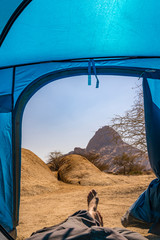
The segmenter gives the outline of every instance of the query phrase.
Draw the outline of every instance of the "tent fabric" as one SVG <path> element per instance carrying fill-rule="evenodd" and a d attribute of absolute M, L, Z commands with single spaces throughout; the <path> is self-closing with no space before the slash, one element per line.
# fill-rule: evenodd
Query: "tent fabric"
<path fill-rule="evenodd" d="M 29 3 L 16 19 L 12 25 L 1 46 L 0 51 L 0 66 L 5 66 L 44 61 L 53 61 L 69 59 L 128 56 L 160 56 L 159 44 L 160 32 L 160 22 L 158 9 L 160 8 L 160 2 L 155 0 L 154 5 L 152 0 L 145 1 L 133 0 L 120 0 L 122 1 L 112 0 L 81 0 L 78 4 L 76 0 L 64 0 L 60 1 L 54 0 L 34 0 Z M 3 6 L 7 6 L 5 14 L 9 11 L 13 12 L 13 0 L 2 1 Z"/>
<path fill-rule="evenodd" d="M 160 108 L 159 104 L 160 72 L 160 51 L 159 47 L 160 31 L 160 19 L 158 10 L 160 6 L 159 0 L 152 1 L 126 0 L 115 1 L 117 0 L 83 0 L 79 1 L 75 0 L 33 0 L 14 0 L 2 0 L 0 4 L 0 121 L 0 224 L 8 231 L 13 230 L 18 224 L 20 193 L 21 144 L 21 126 L 23 111 L 27 102 L 33 94 L 46 84 L 52 81 L 71 76 L 93 74 L 109 74 L 114 75 L 143 77 L 144 100 L 146 131 L 149 158 L 152 167 L 157 177 L 160 178 L 160 149 L 158 148 L 160 136 Z M 145 199 L 153 202 L 152 207 L 153 213 L 156 208 L 157 199 L 149 195 L 145 194 Z M 91 69 L 88 71 L 88 62 L 92 63 Z M 148 211 L 147 207 L 144 203 L 144 209 Z M 155 184 L 155 192 L 157 188 Z"/>
<path fill-rule="evenodd" d="M 152 79 L 148 78 L 148 79 L 145 78 L 143 83 L 144 87 L 144 100 L 145 116 L 146 132 L 147 140 L 148 152 L 152 169 L 153 169 L 157 177 L 160 178 L 160 165 L 159 161 L 160 157 L 159 145 L 160 133 L 160 89 L 160 83 L 159 79 Z"/>
<path fill-rule="evenodd" d="M 12 218 L 13 216 L 13 175 L 12 154 L 12 114 L 10 113 L 0 113 L 0 165 L 0 221 L 5 229 L 8 231 L 12 230 L 13 226 Z"/>
<path fill-rule="evenodd" d="M 0 92 L 0 113 L 6 112 L 11 112 L 12 108 L 12 81 L 13 69 L 4 69 L 0 71 L 0 87 L 1 85 Z"/>

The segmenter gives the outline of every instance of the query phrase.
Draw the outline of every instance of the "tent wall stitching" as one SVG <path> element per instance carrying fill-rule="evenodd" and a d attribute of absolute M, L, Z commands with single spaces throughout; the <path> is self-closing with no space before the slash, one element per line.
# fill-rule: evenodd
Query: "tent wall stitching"
<path fill-rule="evenodd" d="M 59 60 L 43 61 L 34 62 L 21 64 L 17 64 L 13 65 L 5 66 L 0 67 L 0 70 L 5 69 L 17 67 L 28 66 L 40 64 L 44 63 L 55 63 L 60 62 L 58 63 L 71 62 L 87 62 L 91 59 L 94 59 L 94 61 L 99 62 L 101 62 L 103 60 L 107 62 L 110 61 L 115 62 L 113 61 L 122 60 L 127 60 L 146 59 L 160 59 L 160 56 L 130 56 L 132 57 L 124 56 L 115 56 L 114 58 L 112 57 L 100 57 L 92 58 L 94 57 L 88 58 L 79 58 L 69 59 Z M 127 67 L 130 69 L 133 67 Z M 135 68 L 138 69 L 142 69 L 140 68 Z M 152 69 L 151 67 L 150 69 Z"/>

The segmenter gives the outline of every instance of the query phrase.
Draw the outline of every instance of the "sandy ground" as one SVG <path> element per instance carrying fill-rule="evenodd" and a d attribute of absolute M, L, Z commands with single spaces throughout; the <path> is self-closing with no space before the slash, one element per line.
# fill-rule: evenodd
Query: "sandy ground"
<path fill-rule="evenodd" d="M 20 217 L 19 225 L 17 229 L 18 231 L 18 239 L 24 239 L 30 236 L 31 233 L 37 230 L 46 226 L 50 226 L 59 223 L 67 218 L 71 214 L 80 209 L 86 209 L 86 197 L 88 192 L 93 188 L 98 192 L 100 200 L 99 205 L 99 209 L 103 216 L 104 222 L 104 226 L 111 227 L 122 227 L 120 220 L 121 217 L 125 212 L 137 198 L 147 187 L 151 180 L 155 178 L 154 175 L 130 176 L 125 176 L 109 175 L 116 182 L 111 186 L 83 186 L 66 184 L 59 182 L 57 189 L 51 192 L 47 193 L 43 192 L 35 195 L 25 196 L 21 196 Z M 160 239 L 155 236 L 148 234 L 146 230 L 131 228 L 130 229 L 138 232 L 145 236 L 151 240 L 156 240 Z"/>
<path fill-rule="evenodd" d="M 81 209 L 86 209 L 87 203 L 86 198 L 88 193 L 91 189 L 95 189 L 98 193 L 100 198 L 99 205 L 99 210 L 103 217 L 105 227 L 122 227 L 120 220 L 121 217 L 137 198 L 148 186 L 151 181 L 155 178 L 154 174 L 149 175 L 129 176 L 107 174 L 108 181 L 111 184 L 104 186 L 86 186 L 67 184 L 57 180 L 56 173 L 51 172 L 47 165 L 39 158 L 35 154 L 28 150 L 22 148 L 22 160 L 21 183 L 21 194 L 20 209 L 19 226 L 17 227 L 18 235 L 17 240 L 22 240 L 30 236 L 32 232 L 33 232 L 44 227 L 55 225 L 65 220 L 68 216 Z M 160 238 L 147 233 L 147 230 L 129 228 L 134 231 L 136 231 L 147 237 L 150 240 L 160 240 Z M 97 174 L 96 176 L 95 181 L 97 181 Z M 98 176 L 100 179 L 101 175 Z"/>

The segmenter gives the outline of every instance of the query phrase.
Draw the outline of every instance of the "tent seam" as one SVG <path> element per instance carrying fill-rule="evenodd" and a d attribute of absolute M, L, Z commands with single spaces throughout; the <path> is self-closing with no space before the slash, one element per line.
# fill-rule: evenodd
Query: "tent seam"
<path fill-rule="evenodd" d="M 16 20 L 23 11 L 28 5 L 32 0 L 23 0 L 21 3 L 16 9 L 11 16 L 3 29 L 1 34 L 0 37 L 0 48 L 2 44 L 9 31 Z"/>
<path fill-rule="evenodd" d="M 160 57 L 160 56 L 139 56 L 133 57 L 135 56 L 130 57 L 126 56 L 120 56 L 118 57 L 93 57 L 72 59 L 56 60 L 43 61 L 27 63 L 22 64 L 18 64 L 6 66 L 0 67 L 0 70 L 5 69 L 16 67 L 30 66 L 38 64 L 56 63 L 73 62 L 87 62 L 91 59 L 92 59 L 97 62 L 102 61 L 116 61 L 125 60 L 142 59 L 157 59 L 155 58 L 159 59 Z"/>
<path fill-rule="evenodd" d="M 17 213 L 16 206 L 16 197 L 17 193 L 16 176 L 16 172 L 15 168 L 16 170 L 15 154 L 15 150 L 12 146 L 12 162 L 13 166 L 12 165 L 13 173 L 13 219 L 12 217 L 13 225 L 13 229 L 15 228 L 17 224 L 16 223 L 16 211 Z M 14 140 L 15 126 L 14 121 L 15 123 L 14 107 L 14 98 L 15 82 L 15 75 L 16 69 L 14 66 L 13 70 L 12 85 L 12 145 L 13 147 L 14 145 Z"/>

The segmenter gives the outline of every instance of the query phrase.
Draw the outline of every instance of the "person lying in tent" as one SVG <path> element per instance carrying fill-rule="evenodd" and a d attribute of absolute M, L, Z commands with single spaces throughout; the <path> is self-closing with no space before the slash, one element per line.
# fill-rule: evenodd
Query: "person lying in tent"
<path fill-rule="evenodd" d="M 124 228 L 113 228 L 115 229 L 103 227 L 103 221 L 102 217 L 100 213 L 97 209 L 99 200 L 96 190 L 93 190 L 89 192 L 87 199 L 88 206 L 88 210 L 81 210 L 75 213 L 66 220 L 60 224 L 54 226 L 41 229 L 34 233 L 30 237 L 25 240 L 87 240 L 91 239 L 96 240 L 101 240 L 105 239 L 112 240 L 146 240 L 146 238 L 135 232 L 130 231 Z"/>

